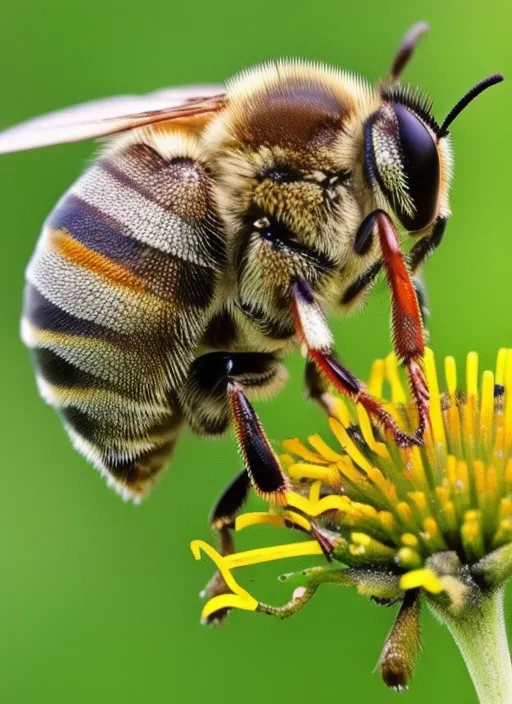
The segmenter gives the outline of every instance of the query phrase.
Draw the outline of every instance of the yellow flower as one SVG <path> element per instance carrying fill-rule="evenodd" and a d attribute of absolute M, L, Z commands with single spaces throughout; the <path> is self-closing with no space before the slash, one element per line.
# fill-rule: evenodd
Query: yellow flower
<path fill-rule="evenodd" d="M 419 603 L 422 595 L 435 613 L 448 625 L 458 642 L 489 606 L 501 597 L 504 583 L 512 572 L 512 392 L 512 350 L 499 350 L 495 372 L 485 371 L 478 384 L 478 356 L 473 352 L 467 356 L 464 384 L 460 382 L 453 357 L 444 359 L 445 392 L 440 393 L 433 352 L 426 351 L 425 370 L 431 394 L 431 421 L 422 447 L 400 449 L 374 427 L 364 409 L 337 399 L 335 416 L 328 421 L 338 445 L 328 444 L 317 434 L 308 438 L 308 446 L 297 439 L 285 441 L 282 461 L 292 481 L 285 508 L 271 506 L 269 512 L 251 513 L 237 517 L 236 530 L 264 523 L 309 533 L 312 540 L 220 556 L 208 543 L 193 541 L 192 550 L 198 560 L 202 550 L 217 564 L 226 588 L 205 603 L 202 616 L 206 621 L 222 609 L 238 608 L 286 617 L 300 610 L 323 582 L 347 585 L 381 603 L 402 602 L 398 616 L 384 646 L 380 663 L 385 683 L 399 690 L 407 686 L 419 648 Z M 246 565 L 313 554 L 324 555 L 330 562 L 294 575 L 282 575 L 282 581 L 299 579 L 303 582 L 284 606 L 274 607 L 261 603 L 238 584 L 231 571 Z M 417 425 L 416 409 L 402 383 L 395 356 L 374 362 L 367 389 L 381 399 L 388 386 L 390 399 L 385 406 L 403 428 L 410 431 Z"/>

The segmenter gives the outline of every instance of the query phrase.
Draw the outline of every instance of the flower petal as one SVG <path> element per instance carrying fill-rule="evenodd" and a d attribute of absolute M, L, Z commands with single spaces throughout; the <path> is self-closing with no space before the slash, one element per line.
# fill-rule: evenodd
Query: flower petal
<path fill-rule="evenodd" d="M 231 573 L 231 568 L 228 563 L 228 558 L 221 555 L 211 546 L 206 542 L 199 540 L 193 540 L 190 546 L 193 554 L 196 560 L 201 559 L 201 551 L 205 552 L 217 566 L 229 589 L 232 589 L 233 594 L 226 594 L 217 596 L 207 602 L 203 608 L 201 616 L 202 620 L 207 619 L 211 614 L 220 609 L 233 607 L 248 610 L 255 610 L 258 604 L 257 600 L 242 587 L 238 584 Z"/>
<path fill-rule="evenodd" d="M 422 568 L 420 569 L 410 571 L 401 577 L 400 582 L 400 587 L 404 590 L 419 588 L 423 588 L 430 593 L 437 594 L 443 591 L 443 587 L 437 575 L 431 570 L 427 568 Z"/>

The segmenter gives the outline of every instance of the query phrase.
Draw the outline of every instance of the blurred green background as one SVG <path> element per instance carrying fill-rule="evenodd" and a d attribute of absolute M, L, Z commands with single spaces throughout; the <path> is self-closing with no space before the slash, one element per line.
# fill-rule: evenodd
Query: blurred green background
<path fill-rule="evenodd" d="M 137 508 L 123 503 L 72 449 L 54 413 L 38 397 L 27 355 L 17 336 L 24 270 L 45 215 L 94 153 L 94 146 L 88 142 L 0 158 L 1 363 L 0 584 L 0 701 L 5 702 L 227 702 L 396 701 L 372 671 L 394 614 L 350 592 L 326 587 L 303 613 L 284 623 L 238 611 L 220 631 L 199 627 L 199 591 L 211 573 L 210 562 L 195 563 L 188 548 L 191 538 L 211 538 L 206 520 L 212 501 L 240 465 L 233 440 L 201 441 L 185 432 L 172 468 L 150 500 Z M 242 68 L 272 57 L 299 56 L 326 61 L 359 72 L 374 81 L 385 72 L 400 35 L 413 22 L 424 18 L 432 25 L 405 77 L 432 93 L 440 119 L 471 84 L 497 69 L 512 77 L 510 42 L 512 7 L 509 2 L 410 1 L 316 2 L 312 0 L 191 2 L 166 0 L 117 4 L 92 0 L 13 3 L 2 0 L 0 30 L 0 128 L 48 110 L 111 94 L 147 92 L 167 85 L 219 81 Z M 510 208 L 512 143 L 510 83 L 503 84 L 472 104 L 452 129 L 457 164 L 452 197 L 453 214 L 444 245 L 426 267 L 432 313 L 430 338 L 439 356 L 453 352 L 460 362 L 468 349 L 480 350 L 483 365 L 493 364 L 497 347 L 512 344 L 510 317 L 512 293 Z M 403 699 L 410 702 L 472 702 L 476 699 L 458 653 L 446 632 L 425 612 L 424 649 L 411 690 Z M 381 283 L 362 316 L 333 322 L 340 352 L 356 373 L 365 376 L 373 358 L 389 352 L 388 296 Z M 302 362 L 297 355 L 288 362 L 293 379 L 277 400 L 257 407 L 272 439 L 319 432 L 325 425 L 319 411 L 302 401 Z M 256 595 L 279 604 L 289 598 L 289 588 L 276 584 L 275 575 L 294 566 L 290 562 L 244 573 Z M 263 528 L 238 538 L 244 548 L 276 538 Z"/>

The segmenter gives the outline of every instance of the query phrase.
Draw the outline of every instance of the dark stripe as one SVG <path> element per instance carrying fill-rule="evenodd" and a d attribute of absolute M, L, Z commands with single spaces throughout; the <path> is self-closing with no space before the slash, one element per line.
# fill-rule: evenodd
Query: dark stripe
<path fill-rule="evenodd" d="M 421 239 L 414 245 L 407 256 L 408 265 L 413 273 L 426 261 L 440 244 L 443 238 L 447 224 L 447 218 L 438 217 L 433 226 L 432 233 L 428 236 Z"/>
<path fill-rule="evenodd" d="M 173 298 L 178 303 L 183 304 L 185 310 L 189 306 L 198 309 L 202 309 L 209 306 L 213 298 L 217 281 L 217 275 L 213 270 L 198 266 L 189 262 L 189 263 L 181 265 L 181 270 L 176 278 L 175 286 L 173 290 Z M 175 273 L 171 270 L 171 274 Z"/>
<path fill-rule="evenodd" d="M 89 249 L 100 254 L 121 265 L 146 281 L 150 292 L 164 299 L 188 306 L 203 308 L 208 306 L 214 293 L 215 277 L 213 270 L 190 262 L 186 262 L 176 256 L 170 255 L 137 240 L 124 230 L 123 226 L 115 220 L 77 196 L 70 194 L 54 212 L 47 223 L 50 227 L 64 229 L 76 240 Z"/>
<path fill-rule="evenodd" d="M 220 267 L 226 263 L 225 239 L 220 222 L 216 213 L 216 206 L 212 190 L 212 179 L 206 168 L 197 161 L 188 157 L 178 156 L 169 159 L 165 158 L 149 145 L 140 143 L 129 146 L 123 151 L 112 154 L 109 158 L 99 162 L 99 166 L 122 186 L 133 190 L 196 229 L 194 236 L 199 251 L 206 260 L 211 260 L 214 267 Z M 192 171 L 195 178 L 190 178 Z"/>
<path fill-rule="evenodd" d="M 172 439 L 166 443 L 152 450 L 147 451 L 132 460 L 120 460 L 116 462 L 108 461 L 104 460 L 105 465 L 111 474 L 117 479 L 128 486 L 133 485 L 137 485 L 140 481 L 151 477 L 158 473 L 169 457 L 175 445 L 176 440 Z"/>
<path fill-rule="evenodd" d="M 64 229 L 84 246 L 117 262 L 129 267 L 147 246 L 130 236 L 124 229 L 122 225 L 94 206 L 89 204 L 77 196 L 70 193 L 54 211 L 47 222 L 50 227 Z M 157 249 L 152 251 L 159 253 Z"/>
<path fill-rule="evenodd" d="M 39 348 L 33 352 L 36 367 L 46 381 L 55 386 L 66 389 L 81 388 L 97 388 L 104 385 L 98 378 L 80 369 L 74 365 L 68 362 L 54 352 L 44 348 Z"/>
<path fill-rule="evenodd" d="M 66 407 L 60 410 L 60 413 L 65 422 L 69 424 L 81 437 L 92 444 L 96 444 L 101 441 L 101 425 L 95 420 L 79 409 L 72 407 Z"/>
<path fill-rule="evenodd" d="M 23 312 L 28 321 L 37 328 L 56 333 L 104 339 L 112 342 L 120 340 L 124 342 L 124 337 L 97 323 L 79 318 L 65 311 L 52 303 L 46 298 L 31 284 L 27 283 L 25 290 Z"/>
<path fill-rule="evenodd" d="M 174 416 L 169 408 L 169 415 L 163 418 L 147 417 L 138 417 L 138 424 L 133 418 L 130 427 L 123 416 L 123 412 L 127 415 L 131 412 L 124 409 L 117 403 L 117 408 L 113 406 L 110 420 L 104 417 L 96 418 L 94 414 L 94 401 L 84 410 L 71 406 L 61 407 L 59 411 L 65 421 L 79 434 L 86 440 L 96 445 L 98 450 L 103 452 L 109 449 L 114 452 L 123 447 L 123 443 L 143 440 L 147 440 L 148 436 L 164 437 L 177 432 L 182 420 L 181 410 Z"/>

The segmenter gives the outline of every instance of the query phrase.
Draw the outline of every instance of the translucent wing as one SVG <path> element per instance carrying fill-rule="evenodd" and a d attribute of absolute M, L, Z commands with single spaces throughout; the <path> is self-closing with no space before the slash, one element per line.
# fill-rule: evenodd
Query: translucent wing
<path fill-rule="evenodd" d="M 34 118 L 0 132 L 0 154 L 26 150 L 63 143 L 74 142 L 97 138 L 141 126 L 169 120 L 191 123 L 207 119 L 211 113 L 219 110 L 225 103 L 225 91 L 222 85 L 197 85 L 187 87 L 168 89 L 143 96 L 120 96 L 89 102 Z"/>

